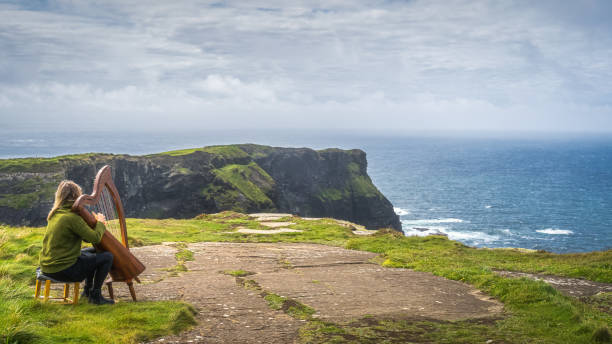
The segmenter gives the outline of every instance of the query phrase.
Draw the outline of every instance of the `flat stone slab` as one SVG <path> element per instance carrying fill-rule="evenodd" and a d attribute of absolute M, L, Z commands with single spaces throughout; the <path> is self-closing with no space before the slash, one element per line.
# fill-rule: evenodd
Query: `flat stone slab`
<path fill-rule="evenodd" d="M 239 229 L 235 231 L 240 233 L 257 234 L 262 234 L 266 235 L 282 233 L 301 232 L 303 230 L 299 230 L 287 228 L 281 228 L 275 229 L 263 230 L 244 228 L 239 228 Z"/>
<path fill-rule="evenodd" d="M 352 232 L 352 233 L 356 235 L 371 235 L 377 232 L 377 230 L 356 230 Z"/>
<path fill-rule="evenodd" d="M 258 221 L 272 221 L 277 220 L 284 217 L 289 217 L 293 216 L 292 214 L 282 213 L 253 213 L 248 216 L 253 217 Z"/>
<path fill-rule="evenodd" d="M 335 220 L 337 223 L 343 226 L 350 228 L 354 230 L 367 230 L 365 227 L 365 226 L 353 223 L 349 221 L 343 220 Z"/>
<path fill-rule="evenodd" d="M 265 226 L 275 228 L 280 227 L 284 227 L 289 226 L 294 224 L 296 223 L 290 222 L 260 222 L 260 224 Z"/>
<path fill-rule="evenodd" d="M 297 243 L 195 243 L 187 246 L 194 254 L 194 260 L 186 263 L 189 271 L 173 277 L 166 269 L 175 265 L 174 248 L 168 243 L 163 245 L 130 249 L 147 266 L 146 283 L 134 285 L 139 300 L 184 300 L 194 305 L 199 311 L 196 328 L 181 334 L 162 338 L 164 343 L 294 343 L 298 337 L 298 330 L 305 323 L 279 311 L 271 310 L 257 291 L 244 288 L 235 277 L 219 272 L 231 270 L 244 270 L 254 273 L 243 278 L 255 280 L 264 290 L 299 301 L 315 309 L 315 316 L 336 322 L 343 322 L 369 315 L 428 318 L 450 320 L 496 316 L 502 311 L 502 304 L 488 297 L 469 285 L 428 274 L 404 269 L 385 268 L 369 262 L 377 254 L 322 245 Z M 119 300 L 129 302 L 128 290 L 124 283 L 114 283 Z"/>

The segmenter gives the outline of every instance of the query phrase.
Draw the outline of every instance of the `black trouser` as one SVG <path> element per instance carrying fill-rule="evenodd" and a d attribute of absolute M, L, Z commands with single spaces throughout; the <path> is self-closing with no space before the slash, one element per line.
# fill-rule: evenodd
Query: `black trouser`
<path fill-rule="evenodd" d="M 64 270 L 53 273 L 45 273 L 45 275 L 64 282 L 79 282 L 86 279 L 85 287 L 93 289 L 100 289 L 102 286 L 111 268 L 113 260 L 113 255 L 109 252 L 96 252 L 95 248 L 91 247 L 89 248 L 81 249 L 81 254 L 78 258 L 76 263 Z"/>

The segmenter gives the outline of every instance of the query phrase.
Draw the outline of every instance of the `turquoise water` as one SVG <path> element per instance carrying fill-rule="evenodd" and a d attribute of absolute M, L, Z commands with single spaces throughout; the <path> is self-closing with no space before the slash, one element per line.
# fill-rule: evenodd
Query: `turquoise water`
<path fill-rule="evenodd" d="M 369 173 L 375 183 L 394 205 L 407 235 L 424 235 L 439 232 L 472 246 L 483 247 L 520 247 L 558 252 L 582 252 L 612 248 L 612 139 L 580 137 L 568 139 L 557 138 L 485 139 L 431 137 L 382 137 L 324 132 L 271 132 L 147 133 L 142 132 L 61 134 L 53 133 L 4 133 L 0 139 L 0 157 L 49 156 L 72 153 L 101 152 L 140 154 L 215 144 L 240 143 L 255 143 L 285 146 L 321 148 L 334 147 L 363 149 L 368 153 Z"/>

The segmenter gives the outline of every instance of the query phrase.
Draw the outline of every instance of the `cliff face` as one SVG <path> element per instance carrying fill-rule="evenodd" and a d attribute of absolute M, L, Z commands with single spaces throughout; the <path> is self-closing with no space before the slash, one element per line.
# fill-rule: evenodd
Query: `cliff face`
<path fill-rule="evenodd" d="M 373 229 L 387 227 L 401 230 L 400 222 L 390 203 L 372 183 L 367 173 L 367 163 L 364 151 L 331 149 L 317 151 L 305 148 L 278 148 L 255 145 L 227 145 L 168 152 L 145 156 L 137 156 L 102 154 L 89 154 L 40 159 L 29 158 L 0 160 L 0 222 L 15 225 L 43 225 L 53 201 L 53 192 L 61 179 L 72 179 L 83 187 L 85 193 L 90 193 L 95 172 L 106 163 L 112 166 L 113 178 L 122 199 L 127 217 L 156 218 L 189 218 L 201 213 L 210 213 L 228 210 L 243 212 L 284 212 L 311 217 L 329 217 L 348 220 Z"/>

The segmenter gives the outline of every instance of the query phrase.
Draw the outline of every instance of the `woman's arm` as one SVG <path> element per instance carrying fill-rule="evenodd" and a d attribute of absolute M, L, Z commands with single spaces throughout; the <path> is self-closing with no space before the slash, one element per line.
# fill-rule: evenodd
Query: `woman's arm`
<path fill-rule="evenodd" d="M 104 224 L 105 219 L 103 215 L 94 213 L 94 215 L 98 221 L 93 229 L 85 221 L 81 216 L 75 216 L 73 222 L 70 227 L 73 232 L 87 242 L 95 244 L 99 243 L 105 230 L 106 230 Z"/>

